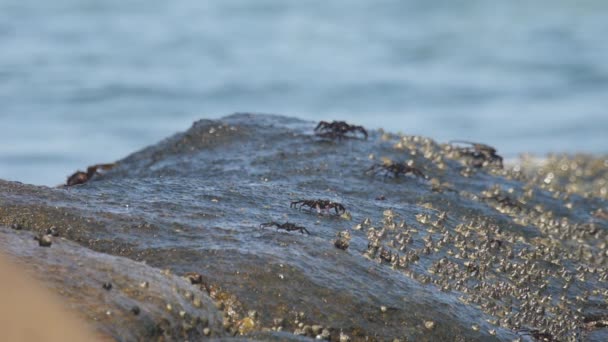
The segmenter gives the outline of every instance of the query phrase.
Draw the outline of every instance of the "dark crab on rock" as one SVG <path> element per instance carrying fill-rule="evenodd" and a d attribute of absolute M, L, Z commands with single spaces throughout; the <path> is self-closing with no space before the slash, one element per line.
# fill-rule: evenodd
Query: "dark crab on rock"
<path fill-rule="evenodd" d="M 304 206 L 309 208 L 309 210 L 316 209 L 318 213 L 325 211 L 329 213 L 331 209 L 334 209 L 336 214 L 339 215 L 345 213 L 346 211 L 345 207 L 342 204 L 328 200 L 299 200 L 291 202 L 290 207 L 300 209 Z"/>
<path fill-rule="evenodd" d="M 366 130 L 361 126 L 351 125 L 343 121 L 331 121 L 333 122 L 320 121 L 315 130 L 317 136 L 324 138 L 342 140 L 340 139 L 351 138 L 357 139 L 359 134 L 363 136 L 365 140 L 368 138 L 368 134 Z M 346 135 L 351 132 L 353 134 Z"/>
<path fill-rule="evenodd" d="M 79 171 L 76 172 L 70 176 L 68 178 L 66 182 L 66 186 L 72 186 L 85 183 L 89 181 L 93 176 L 100 174 L 98 170 L 108 170 L 112 169 L 115 165 L 115 163 L 108 164 L 99 164 L 87 167 L 87 172 Z"/>
<path fill-rule="evenodd" d="M 422 178 L 428 178 L 420 170 L 403 162 L 390 162 L 386 163 L 378 163 L 373 165 L 364 172 L 367 174 L 374 175 L 383 174 L 385 178 L 392 176 L 393 178 L 397 178 L 401 175 L 405 175 L 410 174 Z"/>
<path fill-rule="evenodd" d="M 281 224 L 277 222 L 273 221 L 269 222 L 260 224 L 260 228 L 271 227 L 273 226 L 277 228 L 277 230 L 294 231 L 301 231 L 299 232 L 303 234 L 305 233 L 309 235 L 310 235 L 309 231 L 304 227 L 302 226 L 298 226 L 292 223 L 288 222 Z"/>
<path fill-rule="evenodd" d="M 459 155 L 469 159 L 469 164 L 475 168 L 479 168 L 493 165 L 499 168 L 503 169 L 503 158 L 497 154 L 497 150 L 493 147 L 485 144 L 467 141 L 455 140 L 450 142 L 450 144 L 460 143 L 470 145 L 466 147 L 455 146 L 455 151 L 457 151 Z"/>

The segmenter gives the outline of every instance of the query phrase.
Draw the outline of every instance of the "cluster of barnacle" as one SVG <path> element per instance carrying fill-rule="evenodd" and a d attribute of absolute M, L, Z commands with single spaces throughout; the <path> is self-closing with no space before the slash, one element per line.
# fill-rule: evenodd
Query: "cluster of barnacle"
<path fill-rule="evenodd" d="M 292 315 L 293 319 L 290 323 L 297 328 L 293 331 L 294 335 L 303 336 L 325 340 L 336 340 L 336 332 L 331 329 L 320 324 L 308 323 L 306 322 L 309 321 L 304 312 L 293 312 Z M 273 331 L 281 331 L 288 322 L 283 318 L 275 318 L 273 321 L 274 325 L 272 328 Z"/>
<path fill-rule="evenodd" d="M 184 278 L 188 279 L 193 285 L 197 285 L 201 290 L 207 293 L 214 302 L 216 306 L 223 314 L 223 330 L 234 336 L 238 334 L 244 335 L 260 329 L 261 320 L 257 311 L 253 310 L 245 311 L 243 305 L 239 302 L 235 296 L 221 289 L 220 287 L 209 282 L 201 274 L 194 272 L 189 272 L 184 274 Z M 308 323 L 304 312 L 292 312 L 293 320 L 282 317 L 273 318 L 271 325 L 267 329 L 274 331 L 282 331 L 289 325 L 296 327 L 293 333 L 299 336 L 306 336 L 318 339 L 329 340 L 336 340 L 340 338 L 347 338 L 348 336 L 329 327 L 313 323 Z M 198 308 L 201 304 L 200 299 L 191 293 L 184 293 L 186 299 L 193 300 L 193 304 Z M 205 336 L 209 336 L 212 334 L 208 328 L 203 331 Z"/>
<path fill-rule="evenodd" d="M 224 330 L 232 335 L 251 333 L 259 323 L 258 313 L 254 310 L 250 310 L 246 314 L 243 306 L 234 295 L 222 290 L 220 287 L 207 281 L 201 274 L 194 272 L 186 272 L 183 277 L 191 282 L 191 284 L 198 286 L 201 291 L 206 292 L 213 301 L 218 309 L 222 312 L 223 316 L 222 326 Z M 195 307 L 200 307 L 201 304 L 200 299 L 190 292 L 184 294 L 186 298 L 192 300 Z M 210 333 L 207 328 L 203 334 L 208 337 Z"/>
<path fill-rule="evenodd" d="M 503 191 L 500 186 L 494 186 L 489 189 L 482 191 L 480 197 L 485 201 L 492 206 L 497 210 L 502 213 L 516 215 L 527 210 L 523 202 L 512 195 Z"/>
<path fill-rule="evenodd" d="M 579 244 L 577 248 L 585 252 L 581 254 L 588 256 L 594 253 L 588 248 L 608 239 L 608 236 L 598 223 L 592 221 L 588 222 L 573 222 L 566 216 L 559 217 L 552 211 L 544 208 L 540 205 L 536 205 L 532 207 L 524 205 L 528 198 L 532 197 L 527 190 L 522 197 L 518 199 L 509 194 L 504 192 L 500 187 L 495 186 L 481 192 L 481 198 L 491 206 L 502 213 L 509 215 L 513 220 L 513 222 L 524 226 L 530 225 L 535 227 L 545 236 L 564 241 L 587 241 L 583 246 Z"/>
<path fill-rule="evenodd" d="M 604 199 L 608 199 L 608 158 L 595 158 L 585 155 L 566 156 L 568 155 L 552 155 L 544 160 L 535 159 L 529 156 L 524 156 L 518 169 L 519 172 L 524 174 L 529 183 L 556 194 L 561 194 L 566 200 L 569 195 L 576 194 L 586 197 L 592 197 Z"/>
<path fill-rule="evenodd" d="M 464 167 L 460 169 L 460 174 L 465 177 L 470 177 L 482 168 L 496 174 L 508 173 L 503 168 L 503 157 L 499 155 L 494 147 L 480 143 L 465 141 L 452 141 L 446 144 L 438 144 L 433 140 L 425 137 L 415 136 L 400 136 L 398 140 L 393 146 L 396 150 L 406 151 L 412 159 L 423 158 L 438 170 L 446 170 L 448 167 L 448 159 L 453 159 L 462 161 Z"/>
<path fill-rule="evenodd" d="M 499 155 L 494 147 L 484 144 L 466 141 L 452 141 L 447 144 L 438 145 L 434 140 L 428 138 L 417 136 L 401 136 L 399 140 L 393 147 L 398 150 L 407 150 L 412 157 L 421 156 L 429 161 L 440 170 L 445 170 L 447 167 L 446 159 L 454 159 L 461 160 L 465 166 L 461 171 L 462 175 L 468 177 L 475 173 L 475 169 L 486 168 L 490 170 L 499 170 L 503 169 L 503 158 Z"/>
<path fill-rule="evenodd" d="M 460 172 L 464 177 L 469 177 L 475 173 L 479 168 L 485 168 L 493 172 L 503 169 L 503 158 L 497 154 L 496 149 L 488 145 L 479 143 L 464 141 L 453 141 L 447 144 L 440 145 L 433 140 L 425 137 L 415 136 L 401 136 L 397 142 L 392 146 L 398 150 L 407 151 L 412 158 L 421 157 L 427 160 L 439 170 L 446 170 L 448 164 L 446 160 L 451 159 L 461 160 L 465 166 Z"/>
<path fill-rule="evenodd" d="M 435 162 L 443 161 L 443 154 L 441 150 L 441 146 L 432 139 L 426 137 L 411 135 L 413 136 L 400 136 L 397 142 L 392 147 L 398 150 L 408 150 L 411 156 L 421 155 L 425 158 Z"/>
<path fill-rule="evenodd" d="M 608 297 L 608 289 L 583 290 L 583 285 L 575 286 L 577 282 L 589 281 L 605 283 L 608 277 L 605 262 L 607 256 L 596 256 L 594 266 L 580 266 L 574 270 L 569 269 L 569 260 L 590 263 L 591 251 L 578 247 L 578 252 L 547 240 L 542 242 L 534 241 L 528 242 L 516 233 L 505 231 L 487 220 L 478 218 L 469 219 L 448 230 L 446 226 L 446 214 L 442 212 L 435 215 L 423 213 L 417 215 L 416 220 L 426 228 L 427 234 L 412 241 L 418 230 L 401 222 L 396 224 L 396 214 L 391 211 L 383 219 L 381 228 L 373 227 L 369 219 L 357 227 L 368 227 L 367 235 L 369 244 L 365 255 L 382 263 L 387 263 L 422 283 L 431 283 L 443 291 L 457 291 L 462 293 L 461 301 L 479 306 L 486 313 L 494 317 L 493 324 L 531 335 L 562 340 L 576 339 L 581 336 L 582 330 L 602 326 L 605 316 L 589 322 L 577 309 L 592 296 Z M 550 289 L 552 284 L 561 283 L 562 295 L 555 299 L 556 293 Z M 545 220 L 544 223 L 553 226 L 566 226 L 565 220 Z M 509 205 L 510 200 L 492 196 L 490 200 L 502 205 Z M 606 242 L 596 252 L 606 252 Z M 426 270 L 420 271 L 420 266 L 430 264 Z M 410 267 L 413 262 L 419 266 Z"/>
<path fill-rule="evenodd" d="M 394 211 L 389 209 L 383 212 L 382 228 L 379 229 L 371 226 L 371 220 L 367 219 L 363 222 L 368 229 L 367 232 L 368 245 L 364 254 L 367 258 L 390 264 L 396 268 L 407 268 L 410 263 L 418 261 L 419 257 L 417 251 L 406 248 L 414 241 L 404 220 L 400 219 Z M 389 243 L 383 244 L 380 242 L 389 235 Z M 398 230 L 402 232 L 394 234 Z"/>
<path fill-rule="evenodd" d="M 504 170 L 502 158 L 493 147 L 483 144 L 466 142 L 468 146 L 458 146 L 453 143 L 439 146 L 433 140 L 414 136 L 402 136 L 394 146 L 395 149 L 407 151 L 412 158 L 424 158 L 439 170 L 447 169 L 448 159 L 462 160 L 465 166 L 460 175 L 472 176 L 480 167 L 507 179 L 520 181 L 521 189 L 504 191 L 498 186 L 494 186 L 468 198 L 483 202 L 510 218 L 514 224 L 502 228 L 497 226 L 494 219 L 476 216 L 459 218 L 461 222 L 453 227 L 447 227 L 447 213 L 440 211 L 436 214 L 422 213 L 415 216 L 425 232 L 409 225 L 391 210 L 385 212 L 382 222 L 374 226 L 368 218 L 356 226 L 354 230 L 367 229 L 368 246 L 363 255 L 404 273 L 423 283 L 433 284 L 443 291 L 455 291 L 460 293 L 463 302 L 475 305 L 492 317 L 488 322 L 540 340 L 575 340 L 581 337 L 585 330 L 606 326 L 608 314 L 591 317 L 584 315 L 580 309 L 584 304 L 599 305 L 608 301 L 608 266 L 608 235 L 603 225 L 596 222 L 574 222 L 566 216 L 559 216 L 539 204 L 533 204 L 539 188 L 551 192 L 554 198 L 568 200 L 572 193 L 606 199 L 608 182 L 607 161 L 591 161 L 584 169 L 579 165 L 584 162 L 561 159 L 559 168 L 570 173 L 555 172 L 552 160 L 530 177 L 518 167 Z M 394 177 L 409 173 L 421 176 L 409 168 L 413 164 L 385 163 L 372 166 L 368 173 Z M 600 208 L 589 214 L 597 220 L 608 220 L 608 214 Z M 519 226 L 528 227 L 525 234 L 517 230 Z M 588 289 L 588 283 L 599 284 L 595 289 Z M 444 188 L 439 180 L 432 178 L 440 189 Z M 590 176 L 595 189 L 588 189 Z M 536 228 L 539 234 L 527 235 Z M 479 330 L 479 326 L 473 325 L 472 330 Z M 573 209 L 570 202 L 565 209 Z M 462 190 L 459 195 L 468 196 Z M 497 330 L 487 332 L 493 335 Z M 387 135 L 386 140 L 394 139 Z"/>
<path fill-rule="evenodd" d="M 463 302 L 477 305 L 485 312 L 494 317 L 490 323 L 520 332 L 522 336 L 528 335 L 539 340 L 571 340 L 580 338 L 585 330 L 606 326 L 608 313 L 591 318 L 581 313 L 580 307 L 594 297 L 594 303 L 605 303 L 608 299 L 606 283 L 608 279 L 608 235 L 598 222 L 608 216 L 601 208 L 591 213 L 596 221 L 576 223 L 564 216 L 560 217 L 540 204 L 532 205 L 538 188 L 551 191 L 554 198 L 569 199 L 565 195 L 577 193 L 587 197 L 587 189 L 580 191 L 579 184 L 588 172 L 578 171 L 577 176 L 560 175 L 559 182 L 555 181 L 560 173 L 540 172 L 530 178 L 519 169 L 502 170 L 502 159 L 493 148 L 479 144 L 463 149 L 448 145 L 442 149 L 417 137 L 401 137 L 395 148 L 409 151 L 410 155 L 422 154 L 434 164 L 445 166 L 445 158 L 465 158 L 466 167 L 461 175 L 472 175 L 476 168 L 488 167 L 491 171 L 522 183 L 522 189 L 518 196 L 513 190 L 504 191 L 497 185 L 469 198 L 479 200 L 512 218 L 514 224 L 537 228 L 540 234 L 537 238 L 527 238 L 511 226 L 506 232 L 487 219 L 462 217 L 462 223 L 449 230 L 445 228 L 445 215 L 441 212 L 435 220 L 429 213 L 416 214 L 416 220 L 426 228 L 427 234 L 421 237 L 417 236 L 418 230 L 404 224 L 394 225 L 394 213 L 384 218 L 381 228 L 372 226 L 369 218 L 356 228 L 368 228 L 368 248 L 363 255 L 382 263 L 386 263 L 423 283 L 432 283 L 443 291 L 458 291 Z M 606 195 L 606 165 L 592 167 L 594 183 L 598 188 L 590 195 L 601 198 Z M 562 169 L 576 170 L 576 163 L 571 162 L 567 167 L 562 162 Z M 583 281 L 599 285 L 591 291 Z M 561 287 L 562 294 L 556 293 L 555 286 Z M 554 187 L 556 183 L 565 184 L 560 188 Z"/>

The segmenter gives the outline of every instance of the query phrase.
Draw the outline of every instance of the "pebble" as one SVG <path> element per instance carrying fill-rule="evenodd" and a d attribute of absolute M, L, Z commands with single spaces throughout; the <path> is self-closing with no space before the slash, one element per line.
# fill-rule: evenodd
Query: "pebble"
<path fill-rule="evenodd" d="M 211 332 L 212 331 L 208 328 L 204 328 L 203 330 L 203 334 L 206 336 L 210 336 Z"/>
<path fill-rule="evenodd" d="M 216 308 L 221 311 L 223 311 L 225 308 L 225 303 L 222 301 L 221 301 L 214 303 L 216 304 Z"/>
<path fill-rule="evenodd" d="M 193 325 L 187 322 L 182 322 L 182 328 L 184 332 L 188 332 L 192 330 L 194 327 Z"/>
<path fill-rule="evenodd" d="M 339 341 L 342 342 L 348 342 L 350 341 L 350 337 L 342 332 L 341 332 L 339 337 Z"/>
<path fill-rule="evenodd" d="M 348 212 L 344 212 L 340 217 L 345 220 L 350 220 L 348 221 L 352 220 L 352 215 Z"/>
<path fill-rule="evenodd" d="M 304 325 L 304 327 L 302 329 L 305 335 L 311 335 L 312 331 L 312 329 L 310 325 Z"/>
<path fill-rule="evenodd" d="M 200 308 L 202 305 L 201 299 L 199 297 L 195 297 L 192 302 L 193 306 L 197 307 L 195 308 Z"/>
<path fill-rule="evenodd" d="M 321 332 L 323 328 L 321 325 L 312 325 L 311 330 L 312 328 L 312 333 L 315 335 L 319 335 Z"/>
<path fill-rule="evenodd" d="M 334 246 L 339 249 L 344 250 L 348 249 L 349 245 L 349 241 L 347 239 L 340 237 L 334 241 Z"/>
<path fill-rule="evenodd" d="M 38 242 L 40 247 L 50 247 L 52 244 L 52 240 L 51 235 L 43 235 L 35 239 L 39 241 Z"/>
<path fill-rule="evenodd" d="M 424 324 L 425 327 L 430 330 L 434 329 L 435 325 L 435 322 L 433 321 L 425 321 Z"/>
<path fill-rule="evenodd" d="M 284 324 L 284 319 L 282 318 L 275 318 L 273 322 L 276 327 L 282 327 Z"/>
<path fill-rule="evenodd" d="M 203 278 L 202 275 L 199 274 L 194 272 L 189 272 L 184 275 L 184 276 L 185 279 L 189 280 L 191 284 L 200 284 L 203 282 Z"/>
<path fill-rule="evenodd" d="M 53 227 L 48 228 L 45 233 L 52 236 L 57 237 L 59 236 L 59 232 L 57 230 L 55 226 L 51 226 Z"/>
<path fill-rule="evenodd" d="M 249 333 L 254 330 L 255 326 L 255 323 L 253 319 L 249 317 L 245 317 L 245 318 L 238 322 L 238 331 L 239 333 L 244 335 Z"/>
<path fill-rule="evenodd" d="M 323 329 L 321 334 L 321 338 L 326 339 L 326 340 L 330 338 L 331 334 L 329 330 L 330 329 L 324 328 L 326 329 Z"/>

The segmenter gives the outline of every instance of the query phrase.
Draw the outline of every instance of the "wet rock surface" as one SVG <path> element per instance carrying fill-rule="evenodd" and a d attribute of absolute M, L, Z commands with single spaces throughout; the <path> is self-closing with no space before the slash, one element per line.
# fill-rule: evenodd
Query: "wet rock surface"
<path fill-rule="evenodd" d="M 370 131 L 367 139 L 328 140 L 314 135 L 315 124 L 279 116 L 236 114 L 218 121 L 200 120 L 186 131 L 118 161 L 114 168 L 80 186 L 50 188 L 0 181 L 0 224 L 10 227 L 0 231 L 2 249 L 44 270 L 46 263 L 43 253 L 56 253 L 67 245 L 114 271 L 110 280 L 105 270 L 91 266 L 82 277 L 94 279 L 99 296 L 113 296 L 131 282 L 118 277 L 137 272 L 136 282 L 158 283 L 161 269 L 196 280 L 195 290 L 213 300 L 216 311 L 198 312 L 208 306 L 176 294 L 169 285 L 151 298 L 173 295 L 166 303 L 137 299 L 138 316 L 125 296 L 114 310 L 137 322 L 148 311 L 151 324 L 140 323 L 143 330 L 124 331 L 120 321 L 109 318 L 96 323 L 117 340 L 151 332 L 164 317 L 172 328 L 180 321 L 178 305 L 188 305 L 188 317 L 208 317 L 209 331 L 194 329 L 203 336 L 225 335 L 264 340 L 315 337 L 337 340 L 377 339 L 426 340 L 607 340 L 608 307 L 608 217 L 607 204 L 608 158 L 585 156 L 553 156 L 542 162 L 524 159 L 502 169 L 497 163 L 479 162 L 481 157 L 426 138 Z M 343 204 L 347 212 L 335 214 L 313 208 L 306 210 L 290 209 L 290 203 L 302 199 L 321 199 Z M 367 172 L 372 165 L 397 163 L 419 170 L 424 177 L 406 174 L 394 178 Z M 310 234 L 259 227 L 262 222 L 288 222 L 307 228 Z M 34 235 L 45 235 L 50 226 L 55 228 L 50 248 L 39 247 Z M 171 338 L 184 339 L 183 327 L 162 329 Z M 83 296 L 88 292 L 76 287 L 63 291 L 72 296 Z M 70 258 L 56 257 L 54 267 L 68 267 Z M 52 287 L 70 286 L 70 280 L 57 279 Z M 103 282 L 112 282 L 111 290 L 102 289 Z M 11 247 L 10 240 L 23 241 Z"/>
<path fill-rule="evenodd" d="M 120 340 L 129 341 L 147 340 L 163 338 L 190 340 L 203 338 L 203 329 L 209 329 L 208 335 L 220 337 L 226 335 L 222 325 L 222 315 L 208 295 L 195 288 L 186 280 L 138 262 L 123 258 L 95 252 L 67 240 L 57 239 L 50 248 L 41 248 L 35 240 L 31 232 L 16 232 L 0 227 L 0 249 L 21 264 L 37 279 L 65 299 L 67 306 L 76 310 L 104 335 Z"/>

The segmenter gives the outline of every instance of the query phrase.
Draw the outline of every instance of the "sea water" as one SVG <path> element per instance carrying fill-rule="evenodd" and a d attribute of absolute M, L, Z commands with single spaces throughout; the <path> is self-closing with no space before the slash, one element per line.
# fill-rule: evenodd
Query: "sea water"
<path fill-rule="evenodd" d="M 161 1 L 0 1 L 0 178 L 53 186 L 64 182 L 66 176 L 91 164 L 113 161 L 186 127 L 199 118 L 216 118 L 235 112 L 276 113 L 313 121 L 340 119 L 368 127 L 431 137 L 441 142 L 456 139 L 478 140 L 495 146 L 505 157 L 516 157 L 519 153 L 582 152 L 599 154 L 608 152 L 608 44 L 607 2 L 603 1 L 511 1 L 503 3 L 476 1 L 376 1 L 372 2 L 332 1 Z"/>

